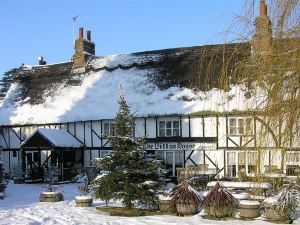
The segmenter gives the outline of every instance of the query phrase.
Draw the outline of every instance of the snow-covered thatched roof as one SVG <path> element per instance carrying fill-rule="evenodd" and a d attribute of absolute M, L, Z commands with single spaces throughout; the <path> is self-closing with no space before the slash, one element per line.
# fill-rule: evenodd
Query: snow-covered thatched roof
<path fill-rule="evenodd" d="M 125 97 L 132 111 L 139 116 L 177 114 L 184 114 L 205 111 L 215 111 L 220 112 L 236 110 L 246 110 L 252 107 L 252 99 L 245 99 L 245 87 L 241 84 L 231 84 L 228 92 L 218 89 L 221 75 L 221 61 L 223 54 L 230 54 L 238 48 L 240 57 L 248 57 L 250 53 L 250 44 L 234 44 L 196 47 L 172 49 L 92 58 L 87 62 L 86 72 L 79 74 L 72 73 L 72 62 L 61 63 L 49 65 L 23 66 L 17 71 L 13 82 L 6 96 L 0 105 L 0 125 L 38 123 L 66 122 L 99 119 L 110 119 L 115 117 L 118 107 L 119 86 L 122 85 L 125 91 Z M 237 58 L 228 63 L 227 74 L 234 68 Z M 212 61 L 213 68 L 208 68 Z"/>

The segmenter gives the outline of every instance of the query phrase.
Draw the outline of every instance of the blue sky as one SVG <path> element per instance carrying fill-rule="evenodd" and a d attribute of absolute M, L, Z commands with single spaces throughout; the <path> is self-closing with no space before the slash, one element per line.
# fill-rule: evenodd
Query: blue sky
<path fill-rule="evenodd" d="M 73 38 L 72 17 L 79 15 L 76 25 L 76 37 L 78 34 L 78 27 L 82 26 L 86 29 L 92 30 L 92 39 L 96 44 L 96 55 L 106 55 L 158 49 L 201 45 L 221 42 L 222 38 L 221 34 L 232 20 L 233 16 L 243 12 L 244 0 L 50 0 L 46 1 L 38 0 L 7 0 L 1 1 L 0 10 L 0 76 L 8 69 L 20 66 L 22 63 L 32 65 L 36 64 L 38 56 L 43 56 L 48 63 L 64 62 L 70 60 L 74 51 L 72 43 Z"/>

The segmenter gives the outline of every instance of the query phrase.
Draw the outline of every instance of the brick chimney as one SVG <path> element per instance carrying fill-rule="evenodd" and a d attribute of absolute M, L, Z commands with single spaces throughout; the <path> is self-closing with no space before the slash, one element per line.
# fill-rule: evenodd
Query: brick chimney
<path fill-rule="evenodd" d="M 272 26 L 267 10 L 267 6 L 265 2 L 265 0 L 260 0 L 260 6 L 259 15 L 255 20 L 256 31 L 253 40 L 253 44 L 254 50 L 256 53 L 263 54 L 267 53 L 271 50 L 272 38 Z"/>
<path fill-rule="evenodd" d="M 87 39 L 84 39 L 84 31 L 82 27 L 80 27 L 79 30 L 79 38 L 75 40 L 75 53 L 73 56 L 73 69 L 80 69 L 77 71 L 81 71 L 84 72 L 86 63 L 89 58 L 95 55 L 95 45 L 91 40 L 91 31 L 87 31 Z"/>

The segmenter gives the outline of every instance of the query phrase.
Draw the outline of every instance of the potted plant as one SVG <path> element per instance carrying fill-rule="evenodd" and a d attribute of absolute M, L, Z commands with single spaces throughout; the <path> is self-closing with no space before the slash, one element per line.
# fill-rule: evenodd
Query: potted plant
<path fill-rule="evenodd" d="M 218 182 L 216 182 L 216 184 L 208 193 L 204 198 L 202 206 L 204 207 L 206 216 L 209 218 L 219 218 L 230 217 L 234 216 L 239 206 L 239 202 L 238 201 L 223 185 Z"/>
<path fill-rule="evenodd" d="M 261 208 L 265 211 L 266 215 L 266 218 L 270 221 L 283 222 L 287 222 L 291 221 L 296 209 L 300 206 L 297 199 L 297 195 L 299 195 L 298 187 L 297 189 L 294 184 L 293 186 L 286 187 L 282 187 L 278 195 L 273 196 L 268 198 L 264 200 L 261 206 Z"/>
<path fill-rule="evenodd" d="M 90 190 L 89 182 L 88 178 L 86 174 L 85 174 L 79 179 L 81 182 L 83 182 L 78 185 L 78 191 L 80 195 L 75 197 L 76 206 L 79 207 L 91 207 L 93 201 L 92 196 L 89 196 Z"/>
<path fill-rule="evenodd" d="M 13 166 L 11 174 L 11 178 L 14 180 L 14 184 L 20 184 L 24 183 L 24 177 L 25 173 L 22 168 L 22 164 L 19 162 L 17 165 Z"/>
<path fill-rule="evenodd" d="M 200 207 L 202 200 L 200 196 L 196 190 L 188 184 L 189 183 L 185 180 L 184 182 L 174 187 L 171 192 L 172 202 L 176 205 L 176 209 L 179 214 L 184 215 L 193 215 L 197 213 Z"/>
<path fill-rule="evenodd" d="M 61 172 L 57 167 L 53 166 L 49 167 L 51 168 L 45 169 L 44 178 L 44 182 L 46 183 L 44 187 L 45 190 L 46 188 L 46 192 L 42 192 L 40 195 L 40 201 L 43 202 L 54 202 L 63 201 L 64 199 L 63 194 L 59 191 L 58 186 L 59 177 L 61 173 Z"/>

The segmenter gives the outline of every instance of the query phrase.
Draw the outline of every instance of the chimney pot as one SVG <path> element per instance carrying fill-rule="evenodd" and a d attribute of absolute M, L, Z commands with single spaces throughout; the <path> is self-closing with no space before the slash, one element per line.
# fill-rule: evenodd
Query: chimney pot
<path fill-rule="evenodd" d="M 87 32 L 87 40 L 90 41 L 91 41 L 91 31 L 89 29 Z"/>
<path fill-rule="evenodd" d="M 46 65 L 46 61 L 43 60 L 45 59 L 41 56 L 39 57 L 38 58 L 38 65 Z"/>
<path fill-rule="evenodd" d="M 79 39 L 83 39 L 83 28 L 81 26 L 79 29 Z"/>
<path fill-rule="evenodd" d="M 265 0 L 261 0 L 260 3 L 260 16 L 267 16 L 267 6 L 265 2 Z"/>

